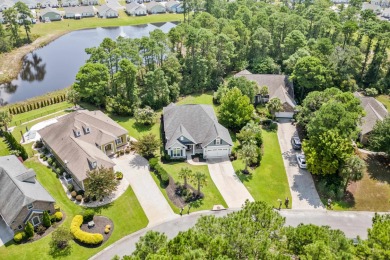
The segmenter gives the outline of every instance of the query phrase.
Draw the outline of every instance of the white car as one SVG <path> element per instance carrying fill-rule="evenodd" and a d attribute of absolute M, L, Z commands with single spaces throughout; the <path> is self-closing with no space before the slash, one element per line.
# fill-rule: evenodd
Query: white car
<path fill-rule="evenodd" d="M 297 161 L 300 168 L 305 169 L 307 168 L 306 162 L 305 155 L 301 154 L 296 154 Z"/>

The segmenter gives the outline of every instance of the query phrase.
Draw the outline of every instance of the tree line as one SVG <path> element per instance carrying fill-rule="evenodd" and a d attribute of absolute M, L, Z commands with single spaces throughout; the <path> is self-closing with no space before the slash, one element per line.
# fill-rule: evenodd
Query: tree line
<path fill-rule="evenodd" d="M 25 3 L 21 2 L 17 2 L 15 5 L 3 11 L 4 26 L 0 22 L 0 53 L 8 52 L 14 48 L 22 46 L 24 44 L 31 42 L 31 37 L 30 33 L 32 25 L 33 16 L 31 11 Z M 23 34 L 21 31 L 22 28 Z"/>

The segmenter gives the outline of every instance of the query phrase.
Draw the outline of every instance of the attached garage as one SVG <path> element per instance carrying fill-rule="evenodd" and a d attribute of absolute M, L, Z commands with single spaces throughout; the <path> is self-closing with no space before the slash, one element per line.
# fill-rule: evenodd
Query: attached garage
<path fill-rule="evenodd" d="M 229 155 L 230 148 L 228 147 L 207 147 L 206 152 L 206 158 L 214 158 L 225 157 Z"/>
<path fill-rule="evenodd" d="M 275 116 L 278 118 L 293 118 L 294 114 L 294 112 L 278 112 L 274 114 L 276 115 Z"/>

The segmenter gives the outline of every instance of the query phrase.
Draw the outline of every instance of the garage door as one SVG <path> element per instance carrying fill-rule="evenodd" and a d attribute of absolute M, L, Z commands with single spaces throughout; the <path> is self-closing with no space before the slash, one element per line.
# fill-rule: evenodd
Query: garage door
<path fill-rule="evenodd" d="M 207 151 L 207 158 L 211 158 L 220 157 L 228 156 L 229 149 L 227 148 L 208 148 Z"/>
<path fill-rule="evenodd" d="M 294 113 L 292 112 L 278 112 L 274 114 L 276 115 L 275 116 L 278 118 L 293 118 Z"/>

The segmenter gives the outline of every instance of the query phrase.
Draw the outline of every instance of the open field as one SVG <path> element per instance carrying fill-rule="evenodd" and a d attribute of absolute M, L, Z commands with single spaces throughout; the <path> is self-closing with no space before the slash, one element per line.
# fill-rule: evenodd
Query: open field
<path fill-rule="evenodd" d="M 87 259 L 103 249 L 121 238 L 147 226 L 148 221 L 135 195 L 130 187 L 122 196 L 112 203 L 95 209 L 97 215 L 105 216 L 109 218 L 114 222 L 114 226 L 111 237 L 101 246 L 97 248 L 89 248 L 81 246 L 72 241 L 71 244 L 72 247 L 69 255 L 60 256 L 61 259 Z M 68 199 L 59 181 L 54 173 L 43 165 L 38 162 L 36 158 L 32 158 L 25 162 L 26 167 L 34 169 L 40 182 L 54 198 L 56 202 L 65 213 L 67 217 L 62 225 L 69 226 L 73 216 L 79 213 L 84 209 Z M 52 237 L 49 235 L 35 242 L 21 245 L 16 245 L 11 241 L 6 246 L 0 247 L 0 254 L 2 259 L 33 259 L 51 259 L 56 258 L 49 254 L 49 243 Z"/>
<path fill-rule="evenodd" d="M 264 201 L 272 205 L 276 205 L 278 198 L 282 199 L 287 197 L 291 198 L 291 196 L 286 174 L 282 158 L 280 147 L 278 143 L 278 138 L 276 132 L 271 132 L 263 130 L 262 134 L 263 136 L 264 153 L 259 167 L 250 170 L 251 174 L 249 175 L 238 173 L 240 179 L 256 201 Z M 243 161 L 238 159 L 232 162 L 234 168 L 236 172 L 244 169 L 245 165 Z"/>

